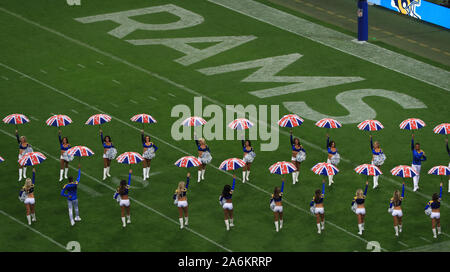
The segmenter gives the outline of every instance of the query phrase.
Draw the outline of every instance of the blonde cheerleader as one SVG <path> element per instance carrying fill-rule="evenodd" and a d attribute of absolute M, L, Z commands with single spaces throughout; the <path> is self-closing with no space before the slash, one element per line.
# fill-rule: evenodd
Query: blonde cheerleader
<path fill-rule="evenodd" d="M 16 128 L 15 132 L 16 138 L 19 145 L 19 151 L 18 160 L 20 160 L 26 153 L 33 152 L 33 148 L 32 150 L 31 145 L 28 144 L 27 139 L 25 136 L 19 136 L 18 130 Z M 20 182 L 22 179 L 22 175 L 24 179 L 25 177 L 26 179 L 26 175 L 27 167 L 25 166 L 21 166 L 19 163 L 19 177 L 18 181 Z"/>
<path fill-rule="evenodd" d="M 178 186 L 173 196 L 174 202 L 174 204 L 178 206 L 179 215 L 180 229 L 184 229 L 184 225 L 187 226 L 188 224 L 188 207 L 187 196 L 186 196 L 189 184 L 190 177 L 190 173 L 187 174 L 186 182 L 179 182 Z M 184 217 L 184 221 L 183 223 L 183 219 Z"/>
<path fill-rule="evenodd" d="M 142 130 L 141 133 L 141 139 L 143 147 L 143 155 L 144 159 L 143 164 L 143 180 L 145 180 L 150 177 L 149 176 L 150 169 L 151 165 L 151 160 L 155 157 L 155 153 L 158 149 L 158 148 L 154 143 L 150 141 L 150 136 L 145 136 L 144 134 L 144 130 Z"/>
<path fill-rule="evenodd" d="M 312 200 L 310 203 L 310 210 L 312 214 L 316 216 L 316 221 L 318 232 L 318 234 L 321 234 L 321 231 L 324 230 L 325 225 L 324 224 L 324 205 L 325 185 L 325 180 L 323 180 L 322 183 L 322 190 L 318 189 L 316 190 Z"/>
<path fill-rule="evenodd" d="M 398 190 L 395 191 L 392 198 L 391 198 L 389 206 L 389 212 L 392 215 L 394 223 L 395 236 L 399 237 L 399 233 L 403 232 L 402 231 L 402 219 L 403 215 L 401 206 L 405 195 L 405 184 L 403 181 L 401 196 Z"/>
<path fill-rule="evenodd" d="M 372 139 L 372 135 L 370 135 L 370 146 L 372 153 L 372 159 L 371 164 L 373 164 L 379 167 L 383 164 L 386 158 L 386 157 L 382 150 L 378 141 L 376 141 L 373 143 Z M 378 186 L 378 182 L 379 176 L 373 176 L 373 189 L 377 188 Z"/>
<path fill-rule="evenodd" d="M 292 152 L 291 162 L 295 165 L 297 170 L 293 172 L 292 173 L 293 184 L 297 183 L 299 174 L 300 166 L 301 162 L 305 160 L 306 158 L 306 152 L 302 145 L 301 146 L 299 138 L 293 138 L 292 132 L 292 128 L 290 131 L 290 141 Z"/>
<path fill-rule="evenodd" d="M 358 189 L 356 192 L 356 196 L 354 197 L 352 202 L 351 204 L 352 210 L 356 213 L 358 221 L 358 230 L 359 228 L 358 234 L 361 236 L 364 230 L 364 219 L 366 214 L 365 205 L 365 201 L 367 193 L 368 185 L 369 181 L 366 181 L 366 184 L 364 193 L 362 189 Z"/>
<path fill-rule="evenodd" d="M 129 191 L 131 182 L 132 169 L 130 169 L 129 172 L 128 182 L 124 180 L 121 180 L 120 184 L 116 191 L 113 198 L 118 201 L 121 208 L 121 213 L 122 227 L 126 227 L 127 224 L 131 224 L 130 207 L 130 200 L 128 196 Z M 126 213 L 126 219 L 128 220 L 125 220 L 125 211 Z"/>
<path fill-rule="evenodd" d="M 63 176 L 66 180 L 68 178 L 67 174 L 69 169 L 68 166 L 69 166 L 69 162 L 73 160 L 73 156 L 68 155 L 68 151 L 71 147 L 70 145 L 67 137 L 61 137 L 61 130 L 59 130 L 58 133 L 58 137 L 60 145 L 60 177 L 59 181 L 63 181 Z"/>
<path fill-rule="evenodd" d="M 113 144 L 110 136 L 107 136 L 103 137 L 103 133 L 101 129 L 100 130 L 100 135 L 102 144 L 104 149 L 103 158 L 104 163 L 103 176 L 103 180 L 106 180 L 107 177 L 111 177 L 110 172 L 110 168 L 111 160 L 112 160 L 116 157 L 117 153 L 117 151 Z"/>
<path fill-rule="evenodd" d="M 327 139 L 327 150 L 328 154 L 327 163 L 330 163 L 337 166 L 340 161 L 340 156 L 337 150 L 335 141 L 330 141 L 330 138 L 328 134 L 326 135 Z M 328 176 L 329 182 L 329 186 L 331 186 L 334 182 L 333 178 L 334 176 L 335 175 L 330 175 Z"/>
<path fill-rule="evenodd" d="M 226 230 L 229 231 L 230 227 L 234 227 L 233 216 L 233 212 L 232 195 L 234 191 L 235 187 L 235 175 L 233 175 L 233 182 L 232 186 L 228 185 L 229 184 L 225 185 L 221 195 L 220 194 L 219 200 L 224 212 L 224 219 L 226 227 Z"/>
<path fill-rule="evenodd" d="M 274 214 L 274 220 L 275 228 L 276 232 L 279 232 L 280 228 L 281 230 L 283 226 L 283 213 L 282 198 L 284 187 L 284 179 L 283 177 L 281 188 L 280 190 L 280 187 L 275 187 L 274 192 L 270 201 L 270 207 Z"/>
<path fill-rule="evenodd" d="M 25 184 L 22 188 L 19 193 L 19 199 L 25 204 L 26 210 L 26 216 L 28 223 L 28 225 L 31 225 L 31 222 L 36 222 L 35 207 L 34 189 L 35 185 L 35 168 L 33 168 L 33 172 L 32 179 L 28 178 L 25 180 Z"/>
<path fill-rule="evenodd" d="M 194 137 L 198 152 L 198 158 L 201 162 L 202 163 L 198 168 L 198 182 L 205 179 L 204 178 L 204 177 L 206 169 L 206 165 L 211 162 L 212 158 L 211 153 L 210 155 L 210 150 L 204 138 L 201 138 L 197 140 L 196 134 L 194 134 Z"/>
<path fill-rule="evenodd" d="M 246 163 L 244 167 L 243 166 L 243 171 L 242 176 L 243 174 L 242 180 L 244 184 L 246 182 L 244 181 L 249 181 L 250 169 L 256 155 L 252 146 L 251 145 L 251 141 L 242 139 L 242 146 L 244 154 L 243 159 L 244 162 Z"/>
<path fill-rule="evenodd" d="M 443 183 L 441 181 L 440 186 L 440 191 L 439 195 L 435 192 L 432 196 L 432 200 L 429 201 L 425 207 L 425 213 L 429 216 L 430 216 L 432 223 L 432 227 L 433 237 L 436 238 L 438 237 L 436 236 L 441 234 L 440 215 L 440 204 L 442 196 L 443 187 Z M 436 229 L 437 227 L 437 231 L 436 233 Z"/>

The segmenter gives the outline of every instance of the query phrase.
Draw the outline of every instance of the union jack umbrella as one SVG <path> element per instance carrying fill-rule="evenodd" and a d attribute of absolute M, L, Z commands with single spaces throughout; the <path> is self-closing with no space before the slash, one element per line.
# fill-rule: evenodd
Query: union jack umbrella
<path fill-rule="evenodd" d="M 3 162 L 4 160 L 0 155 L 0 162 Z"/>
<path fill-rule="evenodd" d="M 400 127 L 400 129 L 409 130 L 417 130 L 425 126 L 426 125 L 425 122 L 419 119 L 415 118 L 410 118 L 405 120 L 399 125 Z"/>
<path fill-rule="evenodd" d="M 269 169 L 270 173 L 275 174 L 279 174 L 279 175 L 292 173 L 293 172 L 297 170 L 296 166 L 292 163 L 291 162 L 281 161 L 282 162 L 278 162 L 269 167 Z"/>
<path fill-rule="evenodd" d="M 443 123 L 437 126 L 433 129 L 434 133 L 438 134 L 442 134 L 446 135 L 449 134 L 450 130 L 450 123 Z"/>
<path fill-rule="evenodd" d="M 381 170 L 376 166 L 372 164 L 363 164 L 358 166 L 354 169 L 356 173 L 365 175 L 370 176 L 378 176 L 382 174 Z"/>
<path fill-rule="evenodd" d="M 248 129 L 252 127 L 253 125 L 254 124 L 247 119 L 243 118 L 239 118 L 237 119 L 236 119 L 229 124 L 228 125 L 231 129 L 242 130 Z"/>
<path fill-rule="evenodd" d="M 12 114 L 7 116 L 3 119 L 3 121 L 4 123 L 9 124 L 16 124 L 14 125 L 20 124 L 24 124 L 29 122 L 29 120 L 25 115 L 21 114 Z"/>
<path fill-rule="evenodd" d="M 435 166 L 431 168 L 428 172 L 428 174 L 437 175 L 442 175 L 440 176 L 446 175 L 450 175 L 450 167 L 439 165 L 440 166 Z"/>
<path fill-rule="evenodd" d="M 131 119 L 131 121 L 145 124 L 143 123 L 149 124 L 158 122 L 150 115 L 146 114 L 142 113 L 144 114 L 140 114 L 134 115 Z"/>
<path fill-rule="evenodd" d="M 196 167 L 200 165 L 201 165 L 201 163 L 199 159 L 193 156 L 186 156 L 177 160 L 175 163 L 176 166 L 181 167 L 187 168 L 192 167 Z"/>
<path fill-rule="evenodd" d="M 184 120 L 182 123 L 183 126 L 201 126 L 207 123 L 203 118 L 195 116 L 193 116 Z"/>
<path fill-rule="evenodd" d="M 127 164 L 137 164 L 145 159 L 138 153 L 136 152 L 126 152 L 119 155 L 116 160 L 120 163 Z"/>
<path fill-rule="evenodd" d="M 310 169 L 316 174 L 319 175 L 329 176 L 332 175 L 336 175 L 339 171 L 339 169 L 337 167 L 330 163 L 320 162 L 322 163 L 318 163 Z"/>
<path fill-rule="evenodd" d="M 68 150 L 68 155 L 73 156 L 83 157 L 90 156 L 94 155 L 94 152 L 92 150 L 85 146 L 74 146 Z"/>
<path fill-rule="evenodd" d="M 372 131 L 377 131 L 382 129 L 385 127 L 377 120 L 366 120 L 362 122 L 357 126 L 359 130 Z"/>
<path fill-rule="evenodd" d="M 302 125 L 302 124 L 304 121 L 302 118 L 295 114 L 287 114 L 289 115 L 284 115 L 278 122 L 279 126 L 284 127 L 296 127 Z"/>
<path fill-rule="evenodd" d="M 100 125 L 104 123 L 109 122 L 111 121 L 111 117 L 109 115 L 103 114 L 98 114 L 91 116 L 86 122 L 85 124 L 90 125 Z"/>
<path fill-rule="evenodd" d="M 46 160 L 46 158 L 42 153 L 38 152 L 29 152 L 31 153 L 27 153 L 18 161 L 19 165 L 24 166 L 30 166 L 39 164 L 45 160 Z"/>
<path fill-rule="evenodd" d="M 406 178 L 412 178 L 418 174 L 411 166 L 405 165 L 401 165 L 397 166 L 390 170 L 392 175 L 401 177 Z"/>
<path fill-rule="evenodd" d="M 232 170 L 236 170 L 237 169 L 245 166 L 245 162 L 243 160 L 236 158 L 232 158 L 225 160 L 220 164 L 219 169 L 226 171 Z"/>
<path fill-rule="evenodd" d="M 327 128 L 339 128 L 343 125 L 341 123 L 336 120 L 329 118 L 325 118 L 318 121 L 317 121 L 315 125 L 318 127 Z"/>
<path fill-rule="evenodd" d="M 71 123 L 72 123 L 72 121 L 70 117 L 66 115 L 54 115 L 47 119 L 46 124 L 49 126 L 54 126 L 56 127 L 65 126 Z"/>

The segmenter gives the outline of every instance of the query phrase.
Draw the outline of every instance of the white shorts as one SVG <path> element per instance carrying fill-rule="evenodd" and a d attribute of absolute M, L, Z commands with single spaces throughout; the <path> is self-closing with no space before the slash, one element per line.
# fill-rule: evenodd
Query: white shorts
<path fill-rule="evenodd" d="M 104 153 L 103 156 L 104 159 L 107 159 L 106 153 Z"/>
<path fill-rule="evenodd" d="M 275 209 L 274 207 L 273 212 L 275 212 L 282 213 L 283 211 L 283 206 L 275 206 Z"/>
<path fill-rule="evenodd" d="M 225 210 L 233 210 L 233 204 L 231 203 L 224 203 L 223 208 Z"/>
<path fill-rule="evenodd" d="M 24 204 L 34 205 L 35 203 L 35 199 L 33 198 L 27 198 L 24 200 Z"/>
<path fill-rule="evenodd" d="M 366 213 L 366 212 L 365 208 L 357 208 L 355 212 L 357 214 L 365 215 Z"/>
<path fill-rule="evenodd" d="M 183 208 L 188 206 L 187 200 L 183 200 L 185 201 L 178 201 L 177 205 L 178 207 L 182 207 Z"/>
<path fill-rule="evenodd" d="M 291 157 L 291 162 L 296 162 L 296 160 L 297 162 L 296 157 Z"/>
<path fill-rule="evenodd" d="M 324 208 L 322 207 L 316 207 L 315 210 L 315 214 L 324 214 Z"/>
<path fill-rule="evenodd" d="M 129 207 L 130 205 L 130 200 L 128 199 L 121 199 L 119 203 L 120 206 L 123 207 L 121 206 Z"/>
<path fill-rule="evenodd" d="M 440 219 L 440 212 L 432 212 L 430 216 L 431 219 Z"/>
<path fill-rule="evenodd" d="M 402 217 L 403 215 L 402 210 L 399 210 L 393 209 L 392 214 L 392 216 Z"/>

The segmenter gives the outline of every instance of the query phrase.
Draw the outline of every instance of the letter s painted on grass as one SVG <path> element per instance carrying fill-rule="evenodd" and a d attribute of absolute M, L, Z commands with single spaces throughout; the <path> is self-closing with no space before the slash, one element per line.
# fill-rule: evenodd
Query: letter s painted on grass
<path fill-rule="evenodd" d="M 73 252 L 81 252 L 81 246 L 79 242 L 75 241 L 71 241 L 67 243 L 66 248 L 68 251 Z"/>
<path fill-rule="evenodd" d="M 381 247 L 379 242 L 377 241 L 369 241 L 367 244 L 366 249 L 369 250 L 373 250 L 370 252 L 381 252 Z"/>

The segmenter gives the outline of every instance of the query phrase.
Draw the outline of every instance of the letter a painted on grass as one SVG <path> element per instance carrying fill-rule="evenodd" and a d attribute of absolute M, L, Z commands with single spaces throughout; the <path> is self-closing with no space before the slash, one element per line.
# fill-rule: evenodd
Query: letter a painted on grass
<path fill-rule="evenodd" d="M 144 8 L 119 12 L 98 15 L 86 17 L 76 18 L 74 19 L 82 23 L 90 23 L 104 21 L 112 21 L 121 25 L 107 33 L 118 38 L 122 38 L 136 30 L 151 30 L 155 31 L 181 29 L 191 27 L 202 23 L 204 19 L 202 16 L 172 4 Z M 138 22 L 130 17 L 156 13 L 160 13 L 162 12 L 168 12 L 180 18 L 178 21 L 169 23 L 159 24 L 151 24 Z"/>

